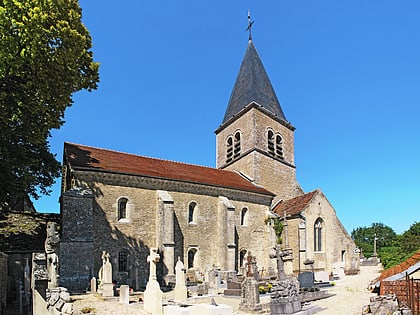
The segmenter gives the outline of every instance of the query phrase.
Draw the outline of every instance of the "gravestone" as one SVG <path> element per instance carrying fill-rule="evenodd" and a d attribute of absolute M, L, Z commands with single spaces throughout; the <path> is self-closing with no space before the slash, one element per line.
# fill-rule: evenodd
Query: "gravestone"
<path fill-rule="evenodd" d="M 187 299 L 187 291 L 185 275 L 185 269 L 183 264 L 179 257 L 175 267 L 175 278 L 174 299 L 176 301 L 183 301 Z"/>
<path fill-rule="evenodd" d="M 239 309 L 245 311 L 250 311 L 254 312 L 262 310 L 262 306 L 260 302 L 258 284 L 256 278 L 258 274 L 255 256 L 252 256 L 250 252 L 248 252 L 247 261 L 246 265 L 247 269 L 246 276 L 241 285 L 241 300 L 239 305 Z M 254 274 L 257 273 L 257 275 Z"/>
<path fill-rule="evenodd" d="M 103 297 L 113 297 L 114 295 L 114 286 L 112 282 L 112 266 L 109 260 L 110 259 L 110 255 L 107 251 L 103 251 L 102 256 L 103 264 L 101 268 L 99 273 L 100 285 L 100 293 L 101 293 Z"/>
<path fill-rule="evenodd" d="M 330 281 L 329 274 L 327 271 L 318 271 L 314 273 L 315 281 L 320 282 L 328 282 Z"/>
<path fill-rule="evenodd" d="M 303 272 L 298 275 L 298 279 L 300 288 L 312 288 L 314 285 L 314 273 L 310 272 Z"/>
<path fill-rule="evenodd" d="M 277 264 L 278 274 L 277 281 L 273 287 L 270 296 L 270 315 L 287 314 L 292 314 L 301 311 L 302 308 L 301 301 L 299 294 L 299 283 L 297 279 L 292 276 L 286 277 L 284 271 L 284 267 L 282 257 L 289 255 L 285 251 L 281 251 L 279 245 L 276 245 L 275 250 L 275 254 L 269 257 L 277 259 Z"/>
<path fill-rule="evenodd" d="M 92 277 L 90 281 L 90 292 L 92 293 L 96 293 L 97 291 L 97 282 L 96 277 Z"/>
<path fill-rule="evenodd" d="M 129 303 L 129 286 L 127 285 L 121 285 L 120 288 L 119 299 L 120 303 L 128 305 Z"/>
<path fill-rule="evenodd" d="M 147 262 L 149 262 L 150 269 L 149 276 L 149 280 L 146 286 L 144 293 L 144 310 L 154 315 L 162 315 L 163 311 L 162 302 L 163 294 L 157 281 L 156 270 L 156 264 L 160 261 L 160 256 L 157 251 L 157 248 L 151 248 L 149 256 L 147 258 Z"/>

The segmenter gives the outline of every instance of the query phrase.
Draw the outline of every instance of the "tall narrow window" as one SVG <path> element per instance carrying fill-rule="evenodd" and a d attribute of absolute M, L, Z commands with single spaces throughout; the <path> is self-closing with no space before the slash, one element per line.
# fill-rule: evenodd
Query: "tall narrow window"
<path fill-rule="evenodd" d="M 241 211 L 241 226 L 247 226 L 248 224 L 248 210 L 247 208 L 243 208 Z"/>
<path fill-rule="evenodd" d="M 247 253 L 247 250 L 244 249 L 240 251 L 239 256 L 239 261 L 240 267 L 245 267 L 244 265 L 245 257 Z"/>
<path fill-rule="evenodd" d="M 228 162 L 232 161 L 233 155 L 233 141 L 232 137 L 229 137 L 227 140 L 227 156 L 226 156 L 227 158 L 226 162 Z"/>
<path fill-rule="evenodd" d="M 320 218 L 319 218 L 315 221 L 314 228 L 314 251 L 318 251 L 318 252 L 322 251 L 323 232 L 323 220 Z"/>
<path fill-rule="evenodd" d="M 274 140 L 274 135 L 273 131 L 269 130 L 267 135 L 268 139 L 268 143 L 267 144 L 268 148 L 268 153 L 273 156 L 275 155 Z"/>
<path fill-rule="evenodd" d="M 188 219 L 188 223 L 196 223 L 197 209 L 197 204 L 195 202 L 191 202 L 189 205 Z"/>
<path fill-rule="evenodd" d="M 241 135 L 239 131 L 235 133 L 234 140 L 234 158 L 236 158 L 240 155 L 241 151 Z"/>
<path fill-rule="evenodd" d="M 125 198 L 120 198 L 118 202 L 118 220 L 125 219 L 127 218 L 127 204 L 128 200 Z"/>
<path fill-rule="evenodd" d="M 128 256 L 127 252 L 123 250 L 118 253 L 118 271 L 121 272 L 127 272 L 128 270 Z"/>
<path fill-rule="evenodd" d="M 277 135 L 276 138 L 276 156 L 282 159 L 283 157 L 283 144 L 282 137 L 279 135 Z"/>
<path fill-rule="evenodd" d="M 196 248 L 190 248 L 188 252 L 188 269 L 194 268 L 195 267 L 195 263 L 197 250 Z"/>

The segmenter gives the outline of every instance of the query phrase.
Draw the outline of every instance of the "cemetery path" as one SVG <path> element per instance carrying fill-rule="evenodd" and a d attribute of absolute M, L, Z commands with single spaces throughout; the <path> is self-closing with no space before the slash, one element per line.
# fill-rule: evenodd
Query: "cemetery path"
<path fill-rule="evenodd" d="M 361 314 L 364 306 L 368 305 L 372 296 L 376 296 L 378 294 L 372 293 L 368 289 L 369 284 L 379 276 L 382 269 L 381 265 L 376 266 L 362 266 L 359 275 L 346 276 L 341 279 L 336 281 L 336 285 L 328 288 L 328 292 L 336 295 L 326 299 L 315 301 L 310 304 L 315 305 L 323 309 L 315 314 L 319 314 L 350 315 Z"/>

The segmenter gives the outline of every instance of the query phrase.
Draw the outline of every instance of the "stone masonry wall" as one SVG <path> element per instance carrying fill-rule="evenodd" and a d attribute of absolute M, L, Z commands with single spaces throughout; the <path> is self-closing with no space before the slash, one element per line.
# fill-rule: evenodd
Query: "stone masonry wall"
<path fill-rule="evenodd" d="M 7 299 L 7 295 L 8 271 L 8 264 L 7 260 L 8 256 L 5 254 L 0 252 L 0 283 L 2 284 L 0 287 L 0 313 L 1 315 L 5 311 Z"/>
<path fill-rule="evenodd" d="M 221 131 L 217 136 L 217 167 L 223 167 L 226 169 L 240 171 L 268 190 L 276 194 L 274 202 L 281 199 L 289 199 L 302 194 L 302 190 L 296 179 L 296 171 L 294 165 L 294 135 L 293 131 L 256 109 L 252 109 L 241 117 L 236 121 Z M 243 155 L 233 162 L 225 166 L 227 146 L 226 144 L 228 137 L 234 135 L 238 129 L 241 133 L 241 152 Z M 267 134 L 269 129 L 282 136 L 283 142 L 283 150 L 284 158 L 283 160 L 267 155 L 267 145 L 268 141 Z"/>
<path fill-rule="evenodd" d="M 82 292 L 87 289 L 90 277 L 92 276 L 93 266 L 93 254 L 94 250 L 93 235 L 93 196 L 91 191 L 87 190 L 71 190 L 63 194 L 61 207 L 62 227 L 62 233 L 60 242 L 59 265 L 60 285 L 67 288 L 72 291 Z"/>
<path fill-rule="evenodd" d="M 338 219 L 334 209 L 320 190 L 309 205 L 302 214 L 305 219 L 297 218 L 288 221 L 289 242 L 295 258 L 293 262 L 293 268 L 295 272 L 304 271 L 306 267 L 303 263 L 306 259 L 315 260 L 314 265 L 314 270 L 324 270 L 328 272 L 332 272 L 334 263 L 343 261 L 345 269 L 350 267 L 348 265 L 352 257 L 356 258 L 354 251 L 356 246 L 351 238 Z M 318 252 L 314 250 L 314 226 L 315 222 L 319 217 L 324 221 L 322 233 L 322 251 Z M 299 229 L 299 225 L 304 222 L 305 230 Z M 304 236 L 306 239 L 303 241 L 300 239 Z"/>
<path fill-rule="evenodd" d="M 199 186 L 191 185 L 191 192 L 186 192 L 186 186 L 181 187 L 181 191 L 165 191 L 173 201 L 174 221 L 174 246 L 173 253 L 175 262 L 179 256 L 187 268 L 188 260 L 188 250 L 196 248 L 197 252 L 194 262 L 194 269 L 203 272 L 214 265 L 222 267 L 233 266 L 238 270 L 239 254 L 239 249 L 249 250 L 256 256 L 259 267 L 275 265 L 270 259 L 268 250 L 272 247 L 271 231 L 264 223 L 266 213 L 269 209 L 270 199 L 266 197 L 265 204 L 261 204 L 261 197 L 254 194 L 242 192 L 237 194 L 238 199 L 229 199 L 233 206 L 233 220 L 234 262 L 221 261 L 218 253 L 220 248 L 218 244 L 222 244 L 222 249 L 228 252 L 228 244 L 231 240 L 223 239 L 224 235 L 218 232 L 219 227 L 228 224 L 227 220 L 217 214 L 219 207 L 221 194 L 212 196 L 201 191 Z M 113 269 L 113 278 L 121 283 L 126 283 L 136 289 L 144 287 L 148 278 L 149 268 L 146 259 L 150 249 L 159 245 L 157 235 L 161 230 L 158 224 L 159 195 L 163 194 L 154 189 L 149 189 L 142 187 L 133 187 L 95 182 L 87 183 L 95 192 L 93 206 L 93 226 L 92 231 L 94 243 L 92 251 L 94 257 L 93 274 L 97 276 L 98 271 L 102 263 L 101 256 L 103 250 L 110 252 Z M 126 219 L 118 220 L 118 202 L 119 198 L 128 198 Z M 128 252 L 128 267 L 126 272 L 119 272 L 118 256 L 120 251 Z M 163 256 L 158 270 L 159 276 L 174 273 L 174 270 L 170 270 L 161 262 L 165 260 Z M 189 206 L 191 202 L 197 203 L 194 222 L 189 222 Z M 247 225 L 241 225 L 241 212 L 243 208 L 248 208 Z M 236 196 L 230 192 L 226 191 L 226 195 Z M 257 201 L 251 203 L 252 198 Z M 239 200 L 241 196 L 245 200 Z M 164 256 L 165 252 L 159 253 Z"/>

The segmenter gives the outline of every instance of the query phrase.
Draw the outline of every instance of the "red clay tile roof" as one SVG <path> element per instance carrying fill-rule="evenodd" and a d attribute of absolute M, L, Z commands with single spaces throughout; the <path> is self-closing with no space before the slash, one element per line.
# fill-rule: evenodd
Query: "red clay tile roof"
<path fill-rule="evenodd" d="M 312 199 L 314 195 L 319 191 L 317 190 L 310 192 L 300 196 L 287 200 L 282 201 L 277 204 L 274 208 L 273 211 L 278 214 L 278 215 L 283 216 L 285 210 L 288 216 L 289 215 L 296 215 L 301 213 L 307 206 Z"/>
<path fill-rule="evenodd" d="M 409 258 L 403 262 L 395 266 L 383 271 L 377 280 L 378 281 L 380 281 L 388 278 L 403 272 L 407 270 L 411 267 L 419 263 L 420 263 L 420 250 L 415 253 Z"/>
<path fill-rule="evenodd" d="M 274 194 L 265 189 L 250 182 L 236 172 L 188 164 L 157 159 L 130 154 L 69 143 L 64 143 L 64 153 L 66 161 L 75 169 L 83 169 L 100 170 L 126 174 L 137 175 L 190 182 L 221 187 L 230 188 L 268 195 L 274 196 Z"/>

